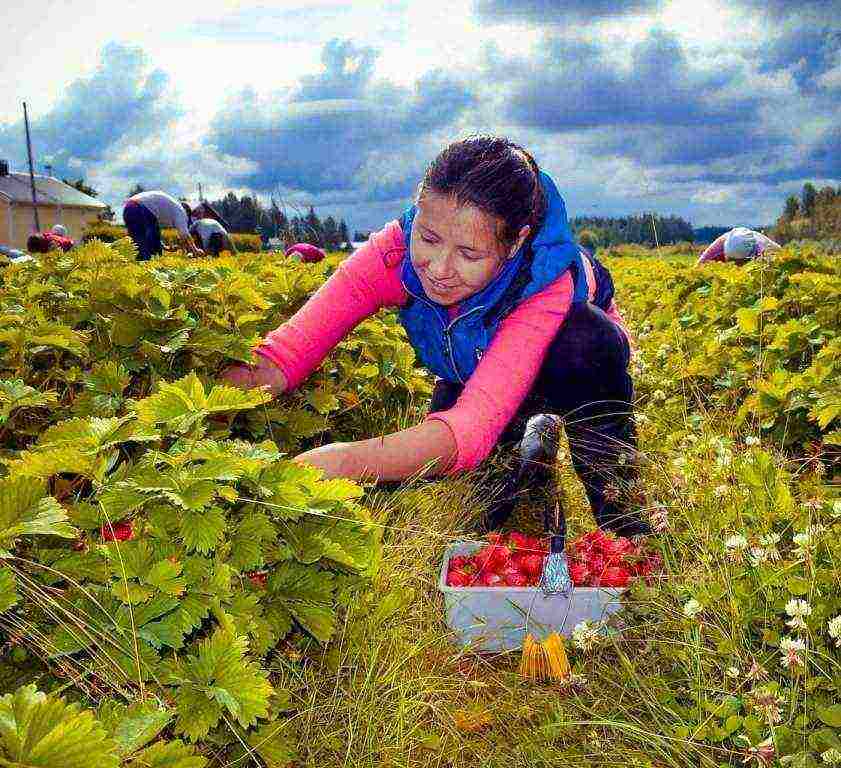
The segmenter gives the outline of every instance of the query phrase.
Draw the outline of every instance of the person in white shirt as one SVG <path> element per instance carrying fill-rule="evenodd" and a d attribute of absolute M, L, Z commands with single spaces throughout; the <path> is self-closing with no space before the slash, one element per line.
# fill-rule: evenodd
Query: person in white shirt
<path fill-rule="evenodd" d="M 744 227 L 736 227 L 721 235 L 703 251 L 695 266 L 709 262 L 733 262 L 739 264 L 743 264 L 762 255 L 767 251 L 781 249 L 780 245 L 763 234 Z"/>
<path fill-rule="evenodd" d="M 204 218 L 194 221 L 190 227 L 190 231 L 199 245 L 208 253 L 217 256 L 224 250 L 235 254 L 237 251 L 226 229 L 217 221 L 211 218 Z"/>
<path fill-rule="evenodd" d="M 186 203 L 182 203 L 162 191 L 143 191 L 129 198 L 124 205 L 123 218 L 129 235 L 136 244 L 139 252 L 138 260 L 148 260 L 153 255 L 161 254 L 163 249 L 161 238 L 161 227 L 171 227 L 177 229 L 182 246 L 194 255 L 203 256 L 204 252 L 195 245 L 189 231 L 192 214 L 190 206 Z"/>

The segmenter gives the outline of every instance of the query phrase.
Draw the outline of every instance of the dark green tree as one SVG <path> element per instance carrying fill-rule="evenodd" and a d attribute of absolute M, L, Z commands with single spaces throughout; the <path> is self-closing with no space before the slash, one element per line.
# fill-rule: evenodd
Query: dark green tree
<path fill-rule="evenodd" d="M 805 216 L 810 217 L 813 215 L 817 193 L 813 183 L 807 182 L 803 187 L 801 198 L 802 202 L 802 208 Z"/>
<path fill-rule="evenodd" d="M 797 218 L 800 213 L 800 201 L 797 196 L 791 195 L 786 200 L 783 218 L 790 220 Z"/>
<path fill-rule="evenodd" d="M 80 178 L 74 182 L 64 178 L 61 180 L 66 184 L 74 188 L 83 193 L 95 198 L 99 196 L 97 190 L 96 190 L 85 183 L 84 178 Z"/>

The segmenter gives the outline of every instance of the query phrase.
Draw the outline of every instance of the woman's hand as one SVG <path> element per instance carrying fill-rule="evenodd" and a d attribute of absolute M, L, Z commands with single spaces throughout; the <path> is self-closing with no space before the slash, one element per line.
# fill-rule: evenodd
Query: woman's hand
<path fill-rule="evenodd" d="M 352 444 L 348 443 L 332 443 L 307 451 L 290 459 L 298 463 L 311 465 L 324 470 L 324 479 L 330 479 L 346 477 L 350 474 L 347 467 L 347 460 L 350 453 Z"/>
<path fill-rule="evenodd" d="M 284 392 L 287 387 L 287 382 L 280 368 L 266 358 L 259 356 L 258 363 L 251 365 L 242 363 L 230 366 L 222 372 L 221 379 L 228 384 L 243 389 L 266 387 L 276 396 Z"/>
<path fill-rule="evenodd" d="M 354 442 L 328 444 L 295 456 L 292 460 L 313 465 L 324 470 L 326 479 L 342 477 L 359 481 L 394 481 L 414 477 L 421 470 L 433 465 L 430 469 L 433 475 L 441 473 L 451 465 L 456 456 L 457 448 L 454 436 L 447 425 L 437 420 L 430 420 L 410 428 L 387 435 Z"/>

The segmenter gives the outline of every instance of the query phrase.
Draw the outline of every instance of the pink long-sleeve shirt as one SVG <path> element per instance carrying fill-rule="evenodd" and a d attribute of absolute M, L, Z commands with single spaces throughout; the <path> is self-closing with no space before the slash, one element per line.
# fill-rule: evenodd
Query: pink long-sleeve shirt
<path fill-rule="evenodd" d="M 548 349 L 563 322 L 572 303 L 573 287 L 571 276 L 566 272 L 543 290 L 523 301 L 501 321 L 490 345 L 467 382 L 457 402 L 448 410 L 429 413 L 425 419 L 441 420 L 451 428 L 457 447 L 457 458 L 449 473 L 454 474 L 474 468 L 487 457 L 534 384 Z M 401 281 L 402 264 L 407 252 L 400 223 L 395 220 L 371 235 L 367 243 L 339 265 L 335 273 L 318 289 L 295 315 L 269 334 L 255 351 L 277 365 L 282 371 L 290 389 L 295 388 L 317 368 L 329 353 L 358 323 L 385 307 L 402 307 L 409 298 Z M 607 313 L 632 341 L 614 300 Z M 596 283 L 591 264 L 585 259 L 591 301 L 595 294 Z M 450 317 L 457 315 L 458 307 L 449 307 Z"/>

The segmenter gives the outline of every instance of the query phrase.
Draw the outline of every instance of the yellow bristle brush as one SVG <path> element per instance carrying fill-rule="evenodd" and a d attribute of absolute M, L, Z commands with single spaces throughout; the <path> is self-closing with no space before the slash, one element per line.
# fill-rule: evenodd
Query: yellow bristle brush
<path fill-rule="evenodd" d="M 563 638 L 557 632 L 553 632 L 541 641 L 536 641 L 531 634 L 527 634 L 524 639 L 520 668 L 520 675 L 526 679 L 536 681 L 543 680 L 558 681 L 566 679 L 570 674 L 570 667 Z"/>
<path fill-rule="evenodd" d="M 553 632 L 538 643 L 530 633 L 525 636 L 523 645 L 520 672 L 524 678 L 534 680 L 563 680 L 570 675 L 570 667 L 563 639 L 557 632 Z M 555 595 L 569 595 L 573 587 L 569 573 L 565 551 L 566 523 L 560 501 L 556 496 L 554 507 L 554 517 L 546 513 L 545 525 L 547 530 L 552 532 L 550 543 L 550 553 L 546 558 L 541 576 L 541 589 L 546 596 Z"/>

